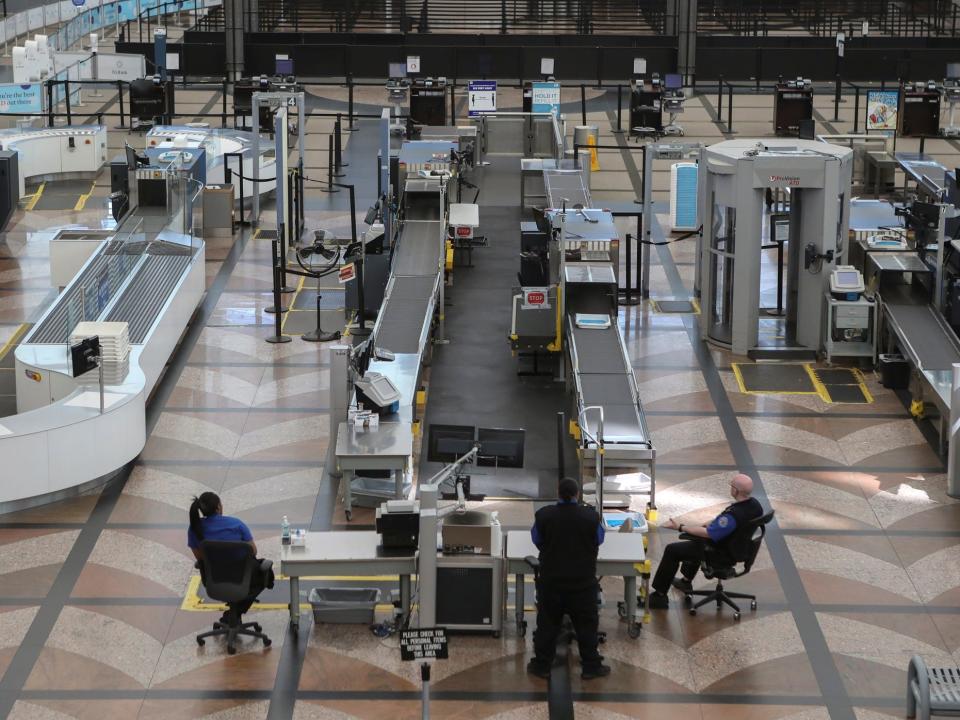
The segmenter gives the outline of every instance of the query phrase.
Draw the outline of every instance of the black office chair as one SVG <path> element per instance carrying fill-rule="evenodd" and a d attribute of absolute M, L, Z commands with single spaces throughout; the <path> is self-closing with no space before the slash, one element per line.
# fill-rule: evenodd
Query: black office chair
<path fill-rule="evenodd" d="M 696 615 L 697 609 L 712 601 L 716 603 L 718 610 L 725 604 L 734 609 L 734 620 L 740 620 L 740 608 L 732 599 L 750 599 L 750 610 L 757 610 L 756 595 L 726 591 L 723 586 L 723 581 L 742 576 L 749 573 L 758 554 L 764 538 L 766 525 L 774 518 L 775 510 L 770 512 L 755 520 L 750 524 L 751 532 L 749 548 L 743 557 L 735 558 L 732 563 L 729 556 L 719 553 L 717 547 L 711 542 L 707 542 L 705 555 L 701 565 L 701 571 L 705 578 L 717 580 L 716 588 L 709 590 L 695 590 L 685 593 L 684 603 L 689 609 L 690 615 Z M 694 595 L 703 598 L 693 605 Z M 743 569 L 738 571 L 736 565 L 743 563 Z M 692 535 L 685 539 L 693 539 Z"/>
<path fill-rule="evenodd" d="M 236 637 L 242 635 L 262 639 L 264 646 L 270 646 L 272 641 L 257 622 L 242 623 L 240 614 L 236 609 L 237 605 L 258 594 L 263 589 L 252 587 L 256 572 L 266 577 L 272 570 L 272 560 L 258 561 L 250 544 L 245 542 L 204 540 L 200 545 L 202 559 L 195 564 L 201 574 L 201 579 L 208 595 L 211 599 L 226 603 L 230 611 L 226 616 L 229 622 L 218 621 L 213 624 L 213 630 L 199 634 L 196 638 L 198 645 L 203 646 L 207 637 L 226 636 L 228 654 L 236 654 Z"/>

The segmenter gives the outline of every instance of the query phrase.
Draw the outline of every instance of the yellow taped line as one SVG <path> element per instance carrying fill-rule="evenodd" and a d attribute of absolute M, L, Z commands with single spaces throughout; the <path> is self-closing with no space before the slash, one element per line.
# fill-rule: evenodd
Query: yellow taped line
<path fill-rule="evenodd" d="M 10 350 L 13 347 L 18 343 L 29 327 L 29 323 L 22 323 L 4 345 L 0 349 L 0 361 L 4 358 Z"/>
<path fill-rule="evenodd" d="M 37 191 L 32 195 L 30 200 L 25 207 L 25 210 L 32 211 L 42 195 L 45 188 L 45 182 L 42 182 Z"/>
<path fill-rule="evenodd" d="M 832 399 L 826 387 L 819 378 L 812 363 L 805 363 L 804 367 L 816 390 L 816 394 L 825 402 L 832 405 Z"/>
<path fill-rule="evenodd" d="M 859 369 L 853 369 L 853 371 L 858 380 L 858 384 L 868 404 L 872 404 L 874 402 L 874 398 L 867 387 L 865 379 L 862 373 Z"/>
<path fill-rule="evenodd" d="M 77 201 L 73 209 L 75 211 L 80 211 L 84 210 L 87 201 L 94 191 L 96 186 L 94 181 L 91 185 L 90 190 L 86 193 L 81 195 Z"/>

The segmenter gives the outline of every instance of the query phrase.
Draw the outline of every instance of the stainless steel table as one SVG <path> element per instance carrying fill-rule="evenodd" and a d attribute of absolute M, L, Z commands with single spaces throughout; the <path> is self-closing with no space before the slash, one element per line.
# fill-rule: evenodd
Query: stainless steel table
<path fill-rule="evenodd" d="M 650 568 L 645 556 L 644 537 L 642 533 L 620 533 L 608 531 L 599 551 L 597 563 L 598 575 L 622 576 L 624 580 L 624 592 L 623 607 L 630 637 L 638 637 L 643 621 L 635 619 L 637 608 L 637 577 L 641 577 L 644 600 L 644 611 L 643 620 L 647 620 L 649 615 L 649 588 Z M 530 556 L 537 557 L 539 553 L 528 531 L 520 530 L 507 532 L 506 558 L 507 573 L 515 575 L 515 617 L 519 634 L 524 634 L 524 578 L 532 570 L 523 558 Z"/>
<path fill-rule="evenodd" d="M 300 619 L 300 600 L 299 581 L 301 577 L 310 576 L 337 575 L 361 577 L 369 575 L 398 575 L 402 611 L 405 619 L 409 614 L 411 598 L 410 576 L 416 572 L 416 562 L 413 552 L 395 553 L 382 549 L 380 536 L 375 531 L 335 531 L 331 532 L 307 532 L 304 546 L 281 546 L 280 573 L 289 578 L 290 590 L 289 612 L 291 625 L 298 626 Z"/>
<path fill-rule="evenodd" d="M 345 423 L 340 423 L 337 434 L 336 455 L 338 469 L 342 474 L 341 485 L 346 516 L 349 521 L 352 515 L 352 484 L 356 470 L 389 470 L 395 473 L 395 497 L 402 498 L 404 481 L 413 449 L 412 423 L 408 422 L 380 423 L 376 428 L 365 430 L 361 428 L 356 429 Z"/>

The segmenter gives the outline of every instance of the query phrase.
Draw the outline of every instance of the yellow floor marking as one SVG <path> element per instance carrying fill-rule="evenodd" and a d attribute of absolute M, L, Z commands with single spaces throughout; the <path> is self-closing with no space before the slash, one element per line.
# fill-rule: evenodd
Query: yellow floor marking
<path fill-rule="evenodd" d="M 0 360 L 2 360 L 7 354 L 19 341 L 29 327 L 29 323 L 22 323 L 4 345 L 0 349 Z"/>
<path fill-rule="evenodd" d="M 46 182 L 42 182 L 37 191 L 31 196 L 31 200 L 25 205 L 25 210 L 32 211 L 38 202 L 43 193 L 45 186 Z"/>
<path fill-rule="evenodd" d="M 86 193 L 81 195 L 77 201 L 73 209 L 75 211 L 80 211 L 84 210 L 87 201 L 94 191 L 96 186 L 95 181 L 91 185 L 90 190 Z"/>

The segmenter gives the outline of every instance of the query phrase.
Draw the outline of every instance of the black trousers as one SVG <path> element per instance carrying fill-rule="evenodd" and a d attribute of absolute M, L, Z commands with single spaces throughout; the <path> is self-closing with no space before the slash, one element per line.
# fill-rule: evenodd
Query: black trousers
<path fill-rule="evenodd" d="M 703 540 L 685 540 L 671 543 L 666 546 L 652 583 L 653 589 L 661 593 L 666 593 L 679 570 L 685 578 L 692 581 L 698 571 L 705 552 L 705 546 Z"/>
<path fill-rule="evenodd" d="M 564 614 L 569 615 L 577 638 L 581 663 L 584 668 L 594 668 L 600 665 L 602 659 L 598 652 L 598 600 L 599 584 L 595 582 L 576 588 L 567 587 L 541 579 L 537 583 L 537 626 L 533 636 L 535 655 L 535 661 L 547 665 L 553 661 L 556 645 Z"/>
<path fill-rule="evenodd" d="M 275 578 L 273 568 L 265 573 L 258 569 L 254 572 L 251 582 L 250 595 L 242 601 L 228 604 L 228 607 L 235 613 L 238 618 L 247 612 L 256 600 L 259 595 L 264 589 L 273 587 Z"/>

